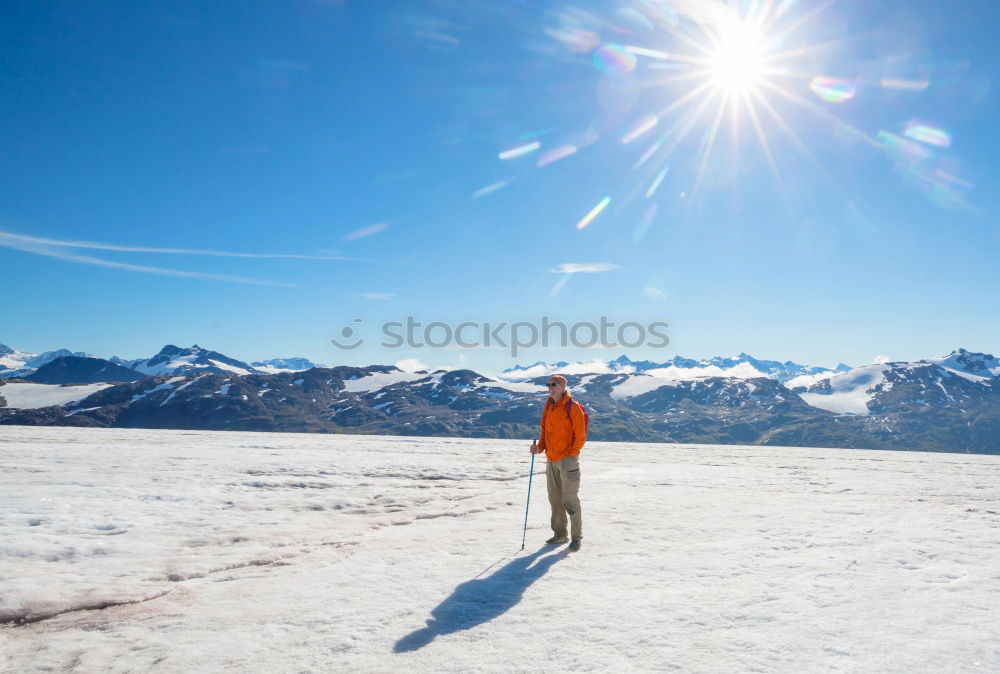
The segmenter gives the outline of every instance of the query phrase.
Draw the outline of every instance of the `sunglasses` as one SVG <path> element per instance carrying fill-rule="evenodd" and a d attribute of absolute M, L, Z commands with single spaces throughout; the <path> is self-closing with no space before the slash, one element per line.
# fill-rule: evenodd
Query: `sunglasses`
<path fill-rule="evenodd" d="M 559 382 L 548 382 L 547 385 L 547 387 L 554 387 L 560 384 L 557 383 Z"/>

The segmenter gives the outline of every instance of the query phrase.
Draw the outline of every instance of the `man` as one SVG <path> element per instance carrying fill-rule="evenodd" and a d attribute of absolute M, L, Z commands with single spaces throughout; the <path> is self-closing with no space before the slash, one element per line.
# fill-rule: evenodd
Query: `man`
<path fill-rule="evenodd" d="M 551 508 L 551 526 L 554 535 L 545 542 L 549 544 L 561 544 L 567 542 L 567 512 L 570 520 L 572 538 L 569 549 L 575 551 L 580 549 L 582 542 L 582 516 L 578 493 L 580 481 L 579 453 L 586 440 L 586 427 L 583 407 L 574 401 L 566 389 L 567 379 L 560 375 L 554 375 L 549 378 L 547 385 L 550 394 L 542 413 L 540 438 L 529 448 L 533 455 L 545 451 L 547 459 L 546 476 L 548 495 Z"/>

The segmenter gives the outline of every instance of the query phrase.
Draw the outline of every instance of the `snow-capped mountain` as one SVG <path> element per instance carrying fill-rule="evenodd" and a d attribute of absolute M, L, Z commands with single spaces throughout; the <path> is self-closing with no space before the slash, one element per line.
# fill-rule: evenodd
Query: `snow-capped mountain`
<path fill-rule="evenodd" d="M 11 378 L 29 374 L 46 364 L 60 357 L 71 356 L 86 358 L 96 357 L 84 352 L 72 352 L 67 349 L 61 349 L 44 352 L 40 354 L 19 351 L 0 343 L 0 378 Z"/>
<path fill-rule="evenodd" d="M 47 363 L 30 374 L 23 375 L 22 379 L 38 383 L 63 385 L 71 384 L 114 383 L 135 381 L 145 376 L 141 373 L 100 358 L 85 358 L 73 356 L 62 356 Z"/>
<path fill-rule="evenodd" d="M 112 358 L 111 361 L 149 376 L 186 375 L 195 372 L 230 372 L 242 375 L 263 372 L 245 362 L 234 359 L 215 351 L 204 349 L 196 344 L 187 348 L 182 348 L 169 344 L 151 358 L 128 361 Z"/>
<path fill-rule="evenodd" d="M 291 368 L 312 364 L 304 359 L 276 359 L 248 364 L 195 345 L 185 350 L 169 344 L 152 358 L 125 362 L 120 371 L 107 361 L 61 356 L 33 380 L 86 386 L 62 386 L 15 380 L 0 383 L 0 423 L 13 424 L 332 432 L 479 437 L 532 437 L 537 429 L 539 408 L 546 398 L 545 380 L 553 370 L 567 375 L 572 393 L 586 404 L 592 419 L 591 436 L 595 439 L 965 451 L 1000 453 L 1000 361 L 992 355 L 958 349 L 943 357 L 827 369 L 740 356 L 695 361 L 678 357 L 662 363 L 628 360 L 521 365 L 493 378 L 468 370 L 405 371 L 395 366 Z M 100 381 L 101 373 L 114 372 L 119 381 L 142 376 L 136 381 L 115 384 Z"/>
<path fill-rule="evenodd" d="M 974 353 L 958 349 L 941 358 L 922 359 L 914 362 L 891 362 L 874 364 L 853 369 L 804 386 L 789 386 L 812 406 L 842 414 L 865 415 L 882 413 L 900 406 L 946 408 L 953 405 L 974 405 L 978 397 L 1000 394 L 1000 361 L 990 354 Z"/>
<path fill-rule="evenodd" d="M 945 369 L 975 381 L 987 378 L 1000 376 L 1000 360 L 990 354 L 972 353 L 963 348 L 958 348 L 941 359 L 926 359 L 922 361 L 935 364 Z"/>
<path fill-rule="evenodd" d="M 680 380 L 711 376 L 746 378 L 768 377 L 783 383 L 795 378 L 804 376 L 821 378 L 850 370 L 850 366 L 840 363 L 834 369 L 803 365 L 790 361 L 783 362 L 757 359 L 744 352 L 732 357 L 716 357 L 698 360 L 676 356 L 668 361 L 658 362 L 646 360 L 634 361 L 623 355 L 608 361 L 599 360 L 549 363 L 539 361 L 527 366 L 517 365 L 502 372 L 501 377 L 515 382 L 553 374 L 647 373 L 659 377 Z"/>
<path fill-rule="evenodd" d="M 899 449 L 1000 453 L 1000 375 L 987 377 L 997 363 L 993 356 L 959 350 L 939 359 L 874 364 L 831 375 L 809 385 L 792 388 L 771 377 L 722 376 L 676 377 L 670 367 L 650 368 L 643 372 L 567 374 L 572 394 L 588 406 L 591 439 Z M 521 381 L 488 377 L 470 370 L 407 371 L 391 366 L 313 368 L 299 372 L 241 374 L 234 369 L 201 367 L 176 375 L 173 370 L 213 352 L 183 354 L 170 350 L 162 360 L 170 374 L 146 377 L 131 383 L 62 387 L 12 381 L 0 386 L 0 423 L 13 424 L 171 428 L 527 438 L 537 433 L 539 411 L 547 396 L 544 375 Z"/>
<path fill-rule="evenodd" d="M 276 358 L 263 361 L 254 361 L 249 364 L 260 371 L 270 373 L 304 371 L 316 367 L 327 367 L 323 365 L 317 364 L 306 358 L 298 357 L 293 357 L 289 358 Z"/>
<path fill-rule="evenodd" d="M 808 376 L 797 378 L 791 382 L 790 388 L 800 393 L 801 397 L 813 406 L 840 414 L 849 414 L 864 415 L 868 414 L 868 404 L 887 382 L 886 375 L 896 364 L 884 363 L 859 367 L 842 374 L 817 378 Z"/>
<path fill-rule="evenodd" d="M 4 344 L 0 344 L 0 377 L 4 377 L 17 376 L 11 373 L 24 369 L 24 362 L 28 360 L 34 354 L 26 354 L 18 351 Z"/>
<path fill-rule="evenodd" d="M 906 361 L 879 363 L 860 367 L 841 373 L 800 376 L 786 382 L 787 387 L 799 393 L 810 405 L 840 414 L 867 415 L 883 411 L 900 404 L 926 406 L 935 401 L 942 406 L 1000 388 L 1000 360 L 990 354 L 975 353 L 959 348 L 940 358 L 929 358 L 911 362 Z"/>
<path fill-rule="evenodd" d="M 241 374 L 258 373 L 270 374 L 300 371 L 323 366 L 303 357 L 276 358 L 248 363 L 196 345 L 184 349 L 168 343 L 157 355 L 147 358 L 126 359 L 115 355 L 107 358 L 106 362 L 149 376 L 180 375 L 198 371 L 229 371 Z M 22 351 L 0 344 L 0 378 L 24 377 L 30 375 L 43 366 L 62 357 L 99 358 L 86 352 L 71 352 L 67 348 L 36 354 Z M 105 370 L 111 372 L 112 368 Z"/>

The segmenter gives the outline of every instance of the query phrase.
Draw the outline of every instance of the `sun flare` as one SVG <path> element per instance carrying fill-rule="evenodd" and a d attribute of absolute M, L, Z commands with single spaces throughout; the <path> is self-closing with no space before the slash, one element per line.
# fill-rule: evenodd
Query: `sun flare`
<path fill-rule="evenodd" d="M 772 147 L 776 133 L 784 136 L 813 161 L 812 152 L 785 118 L 781 106 L 790 102 L 816 110 L 815 105 L 801 95 L 802 80 L 818 81 L 844 101 L 852 94 L 839 80 L 814 76 L 800 66 L 814 48 L 806 42 L 803 30 L 822 13 L 823 6 L 803 16 L 785 14 L 791 3 L 753 2 L 745 13 L 730 4 L 706 1 L 690 14 L 688 22 L 666 23 L 665 31 L 671 36 L 670 50 L 661 52 L 659 69 L 664 73 L 657 83 L 673 94 L 651 118 L 652 125 L 636 123 L 621 139 L 628 144 L 658 125 L 660 120 L 672 119 L 672 123 L 649 147 L 636 163 L 635 168 L 648 164 L 650 176 L 667 161 L 667 156 L 691 134 L 699 138 L 698 161 L 690 191 L 690 204 L 695 202 L 704 179 L 711 176 L 710 165 L 721 134 L 728 136 L 730 151 L 729 165 L 738 166 L 743 139 L 755 139 L 785 201 L 784 188 Z"/>
<path fill-rule="evenodd" d="M 708 67 L 712 82 L 724 93 L 739 93 L 754 89 L 761 79 L 763 68 L 763 42 L 761 33 L 757 27 L 741 21 L 734 21 L 721 32 L 709 58 Z"/>
<path fill-rule="evenodd" d="M 575 55 L 588 53 L 600 74 L 598 98 L 600 116 L 615 126 L 614 134 L 630 156 L 638 183 L 614 210 L 622 210 L 642 193 L 650 202 L 636 227 L 635 240 L 640 239 L 657 212 L 655 199 L 670 193 L 685 201 L 689 212 L 702 205 L 701 186 L 739 198 L 738 186 L 748 167 L 769 171 L 783 207 L 791 213 L 796 201 L 785 183 L 780 160 L 806 161 L 836 189 L 841 190 L 812 146 L 810 136 L 820 127 L 802 122 L 808 117 L 834 133 L 839 143 L 862 143 L 888 152 L 906 166 L 929 165 L 931 150 L 919 144 L 946 149 L 952 142 L 947 132 L 914 118 L 901 133 L 873 136 L 836 112 L 867 87 L 920 93 L 930 85 L 921 57 L 898 56 L 878 66 L 856 62 L 855 45 L 865 43 L 831 15 L 834 0 L 625 0 L 606 27 L 620 42 L 602 42 L 600 17 L 582 9 L 559 13 L 557 27 L 545 30 Z M 555 144 L 538 155 L 535 166 L 543 167 L 581 153 L 601 135 L 593 126 L 571 143 Z M 499 155 L 502 160 L 538 151 L 544 141 L 528 135 Z M 940 193 L 953 194 L 955 188 L 933 177 L 949 172 L 913 167 L 922 184 L 933 184 Z M 581 230 L 602 211 L 609 194 L 576 225 Z M 481 188 L 474 197 L 507 185 L 507 181 Z"/>

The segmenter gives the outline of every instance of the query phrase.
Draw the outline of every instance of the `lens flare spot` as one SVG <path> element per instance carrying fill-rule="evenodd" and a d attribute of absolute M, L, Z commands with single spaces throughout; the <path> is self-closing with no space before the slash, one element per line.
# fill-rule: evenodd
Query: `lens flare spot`
<path fill-rule="evenodd" d="M 568 282 L 573 274 L 571 273 L 567 273 L 555 283 L 549 293 L 550 297 L 556 297 L 562 290 Z"/>
<path fill-rule="evenodd" d="M 621 140 L 622 144 L 626 144 L 630 143 L 654 128 L 659 122 L 658 118 L 654 115 L 648 114 L 641 118 L 622 136 Z"/>
<path fill-rule="evenodd" d="M 669 170 L 669 167 L 664 167 L 657 175 L 647 189 L 644 195 L 648 198 L 651 198 L 656 192 Z"/>
<path fill-rule="evenodd" d="M 584 10 L 568 7 L 560 11 L 549 13 L 547 23 L 552 24 L 542 29 L 546 34 L 561 43 L 568 51 L 576 53 L 589 53 L 600 43 L 598 32 L 601 28 L 603 22 L 597 16 Z"/>
<path fill-rule="evenodd" d="M 669 58 L 669 54 L 667 52 L 636 46 L 627 45 L 623 48 L 629 53 L 638 56 L 644 56 L 650 58 L 665 60 Z"/>
<path fill-rule="evenodd" d="M 637 60 L 635 55 L 626 50 L 624 47 L 614 44 L 607 44 L 596 49 L 593 55 L 594 64 L 603 73 L 620 75 L 629 73 L 635 68 Z"/>
<path fill-rule="evenodd" d="M 925 122 L 917 120 L 911 120 L 903 134 L 907 137 L 934 146 L 944 148 L 948 148 L 951 143 L 951 137 L 948 132 Z"/>
<path fill-rule="evenodd" d="M 519 138 L 519 140 L 526 141 L 531 141 L 554 131 L 556 127 L 550 127 L 522 134 Z"/>
<path fill-rule="evenodd" d="M 580 230 L 584 229 L 589 224 L 608 206 L 611 201 L 611 196 L 606 196 L 589 212 L 576 224 L 576 228 Z"/>
<path fill-rule="evenodd" d="M 880 82 L 882 88 L 892 90 L 915 91 L 921 91 L 926 90 L 929 86 L 930 82 L 925 79 L 915 80 L 911 80 L 888 78 L 883 78 Z"/>
<path fill-rule="evenodd" d="M 500 152 L 498 156 L 502 160 L 514 159 L 536 151 L 540 148 L 540 144 L 537 140 L 529 143 L 522 145 Z"/>
<path fill-rule="evenodd" d="M 692 69 L 692 64 L 679 61 L 660 61 L 656 62 L 647 63 L 647 68 L 651 70 L 678 71 L 688 70 Z"/>
<path fill-rule="evenodd" d="M 967 175 L 968 171 L 954 159 L 943 156 L 919 142 L 887 131 L 880 131 L 878 135 L 887 155 L 893 164 L 893 170 L 912 186 L 921 191 L 928 200 L 940 207 L 950 211 L 969 207 L 966 196 L 974 187 L 973 179 Z"/>
<path fill-rule="evenodd" d="M 834 124 L 833 133 L 833 137 L 837 140 L 845 144 L 850 144 L 865 143 L 872 147 L 882 149 L 882 144 L 859 129 L 840 120 Z"/>
<path fill-rule="evenodd" d="M 647 285 L 644 289 L 644 294 L 649 298 L 658 301 L 662 301 L 666 299 L 666 295 L 658 287 L 651 285 Z"/>
<path fill-rule="evenodd" d="M 598 37 L 596 33 L 579 28 L 573 27 L 567 27 L 563 28 L 555 28 L 545 30 L 549 35 L 563 43 L 570 50 L 576 52 L 585 52 L 590 50 L 598 41 Z"/>
<path fill-rule="evenodd" d="M 651 144 L 633 166 L 633 170 L 636 170 L 642 166 L 647 161 L 661 148 L 667 137 L 669 135 L 665 132 L 661 137 Z"/>
<path fill-rule="evenodd" d="M 597 131 L 592 128 L 589 129 L 576 139 L 575 146 L 579 149 L 584 148 L 598 141 L 600 137 Z"/>
<path fill-rule="evenodd" d="M 911 164 L 929 159 L 933 152 L 917 142 L 884 130 L 878 133 L 878 139 L 882 144 L 886 152 L 893 161 Z"/>
<path fill-rule="evenodd" d="M 511 183 L 511 179 L 504 179 L 491 184 L 477 190 L 472 194 L 472 198 L 477 199 L 497 191 L 504 188 Z"/>
<path fill-rule="evenodd" d="M 544 153 L 540 156 L 537 162 L 537 167 L 542 167 L 570 156 L 577 152 L 577 148 L 573 145 L 564 145 Z"/>
<path fill-rule="evenodd" d="M 642 239 L 651 226 L 654 219 L 657 213 L 658 208 L 656 204 L 650 204 L 637 224 L 634 232 L 633 233 L 633 241 L 638 242 Z"/>
<path fill-rule="evenodd" d="M 856 85 L 855 81 L 840 78 L 826 77 L 819 76 L 814 78 L 810 81 L 809 88 L 817 97 L 826 102 L 831 103 L 842 103 L 851 99 L 856 95 Z"/>
<path fill-rule="evenodd" d="M 653 23 L 642 13 L 630 7 L 621 7 L 616 12 L 618 28 L 624 32 L 633 33 L 652 33 L 655 29 Z"/>
<path fill-rule="evenodd" d="M 679 16 L 676 10 L 668 3 L 661 0 L 635 0 L 635 5 L 656 24 L 667 30 L 675 28 L 679 25 Z"/>

